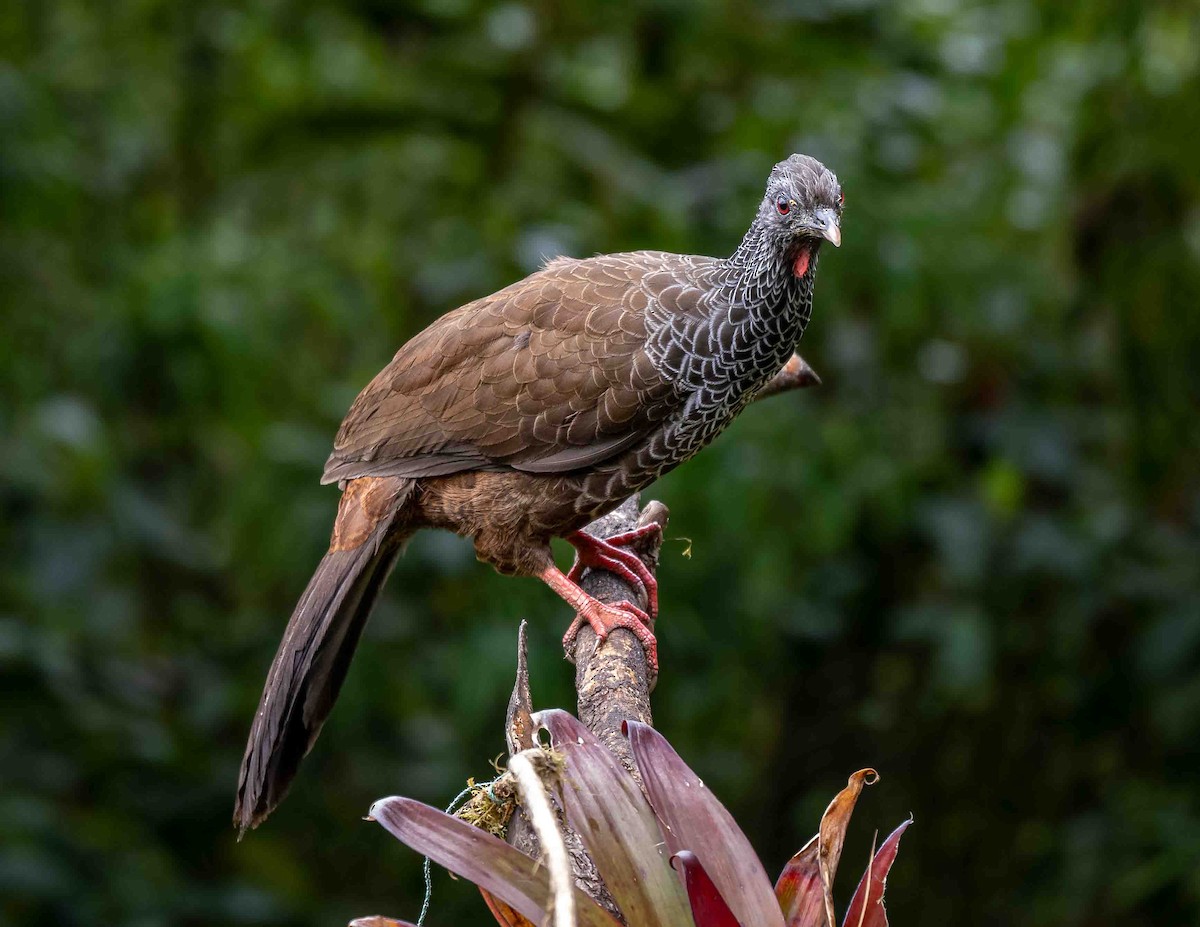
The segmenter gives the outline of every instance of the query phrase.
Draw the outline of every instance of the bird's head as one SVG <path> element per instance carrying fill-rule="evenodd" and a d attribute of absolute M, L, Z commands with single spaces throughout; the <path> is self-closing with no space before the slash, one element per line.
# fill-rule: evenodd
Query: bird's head
<path fill-rule="evenodd" d="M 803 276 L 808 270 L 812 257 L 823 239 L 839 247 L 841 239 L 840 223 L 844 199 L 841 187 L 835 175 L 816 159 L 800 154 L 795 154 L 773 167 L 759 212 L 759 219 L 763 230 L 794 262 L 796 276 Z"/>

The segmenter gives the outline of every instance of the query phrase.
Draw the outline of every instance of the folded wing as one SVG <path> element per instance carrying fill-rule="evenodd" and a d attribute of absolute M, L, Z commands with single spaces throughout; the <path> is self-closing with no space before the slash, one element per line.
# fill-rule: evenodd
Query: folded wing
<path fill-rule="evenodd" d="M 682 407 L 685 395 L 659 374 L 647 353 L 647 311 L 659 293 L 668 288 L 676 302 L 689 285 L 663 265 L 664 254 L 636 253 L 581 260 L 558 259 L 533 275 L 493 295 L 448 313 L 405 345 L 358 397 L 342 425 L 324 472 L 324 483 L 367 476 L 425 477 L 474 470 L 516 470 L 539 473 L 562 473 L 594 465 L 645 439 L 667 417 Z"/>

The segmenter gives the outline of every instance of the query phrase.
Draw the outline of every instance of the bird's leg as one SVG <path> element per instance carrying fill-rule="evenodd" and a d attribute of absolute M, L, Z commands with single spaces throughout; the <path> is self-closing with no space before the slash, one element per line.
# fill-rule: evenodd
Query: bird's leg
<path fill-rule="evenodd" d="M 566 578 L 577 584 L 585 568 L 603 569 L 615 574 L 644 596 L 647 603 L 647 611 L 652 620 L 658 616 L 658 585 L 655 576 L 638 556 L 626 548 L 630 545 L 656 535 L 661 535 L 662 529 L 657 523 L 652 523 L 603 539 L 581 531 L 572 532 L 564 538 L 576 549 L 576 559 Z"/>
<path fill-rule="evenodd" d="M 650 672 L 654 675 L 658 673 L 657 641 L 649 626 L 651 619 L 644 611 L 627 601 L 608 605 L 589 595 L 553 564 L 539 571 L 538 576 L 576 611 L 576 616 L 563 638 L 564 646 L 569 652 L 573 651 L 575 638 L 585 620 L 596 633 L 598 641 L 602 643 L 613 629 L 623 627 L 631 631 L 642 644 L 645 651 Z"/>

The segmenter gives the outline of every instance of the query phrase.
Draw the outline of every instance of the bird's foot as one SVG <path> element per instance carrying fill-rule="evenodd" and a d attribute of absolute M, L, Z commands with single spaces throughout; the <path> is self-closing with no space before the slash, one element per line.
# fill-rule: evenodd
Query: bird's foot
<path fill-rule="evenodd" d="M 563 638 L 564 651 L 573 656 L 577 635 L 586 620 L 597 636 L 598 645 L 603 643 L 614 628 L 625 628 L 632 632 L 641 643 L 645 652 L 649 674 L 652 680 L 658 676 L 657 641 L 649 626 L 651 619 L 643 610 L 627 601 L 609 605 L 589 596 L 581 606 Z"/>
<path fill-rule="evenodd" d="M 655 536 L 661 537 L 662 529 L 660 525 L 652 523 L 605 539 L 599 538 L 582 531 L 573 532 L 565 538 L 576 550 L 576 560 L 567 576 L 574 583 L 578 583 L 585 568 L 603 569 L 613 573 L 634 588 L 645 600 L 649 617 L 654 620 L 658 615 L 658 585 L 655 576 L 638 555 L 625 548 Z"/>
<path fill-rule="evenodd" d="M 651 618 L 647 613 L 629 602 L 622 602 L 612 605 L 603 603 L 583 590 L 552 563 L 536 574 L 574 609 L 576 616 L 563 639 L 564 647 L 569 657 L 573 657 L 576 638 L 585 620 L 596 633 L 599 643 L 603 643 L 612 630 L 621 627 L 627 628 L 641 643 L 645 652 L 650 679 L 656 679 L 658 671 L 657 642 L 650 628 Z"/>

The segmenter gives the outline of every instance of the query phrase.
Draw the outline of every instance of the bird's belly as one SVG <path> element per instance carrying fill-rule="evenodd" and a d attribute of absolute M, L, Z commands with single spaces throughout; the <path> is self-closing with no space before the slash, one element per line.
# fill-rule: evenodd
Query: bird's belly
<path fill-rule="evenodd" d="M 582 470 L 560 474 L 536 474 L 513 471 L 491 472 L 476 471 L 421 480 L 420 508 L 426 523 L 465 536 L 491 535 L 515 549 L 529 539 L 565 536 L 608 512 L 632 495 L 694 456 L 722 432 L 753 397 L 756 389 L 697 391 L 683 409 L 642 442 L 610 460 Z"/>

